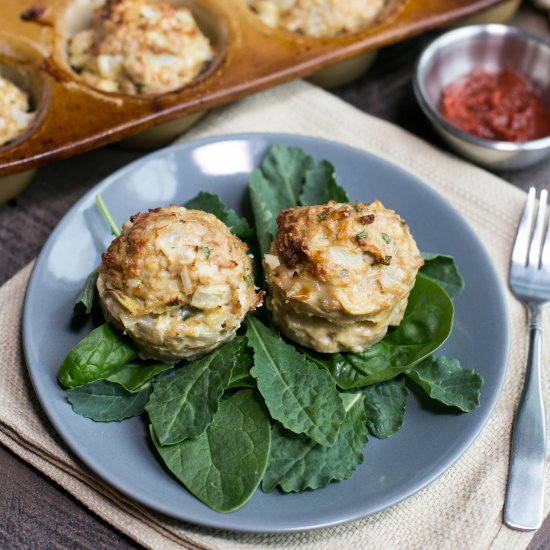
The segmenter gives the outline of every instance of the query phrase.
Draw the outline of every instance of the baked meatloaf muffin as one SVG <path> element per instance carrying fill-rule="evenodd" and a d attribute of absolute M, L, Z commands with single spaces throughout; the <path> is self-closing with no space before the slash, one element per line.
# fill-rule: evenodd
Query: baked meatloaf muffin
<path fill-rule="evenodd" d="M 29 126 L 33 120 L 35 113 L 30 112 L 29 97 L 27 93 L 19 88 L 14 83 L 0 75 L 0 146 L 5 144 L 20 136 Z"/>
<path fill-rule="evenodd" d="M 121 235 L 116 237 L 102 257 L 97 286 L 103 311 L 107 320 L 130 336 L 136 344 L 142 357 L 170 361 L 194 358 L 210 351 L 233 338 L 247 313 L 262 304 L 262 297 L 254 287 L 251 257 L 247 254 L 247 246 L 229 231 L 227 226 L 210 213 L 171 206 L 137 214 L 124 224 Z"/>
<path fill-rule="evenodd" d="M 345 33 L 354 32 L 371 23 L 376 19 L 386 4 L 386 0 L 246 0 L 252 10 L 256 12 L 262 21 L 269 26 L 276 28 L 280 28 L 305 35 L 321 37 L 333 36 Z"/>
<path fill-rule="evenodd" d="M 416 275 L 423 262 L 421 255 L 406 223 L 393 211 L 385 208 L 378 200 L 371 204 L 361 203 L 342 204 L 334 202 L 319 206 L 295 207 L 281 212 L 278 218 L 278 230 L 270 251 L 264 258 L 269 295 L 268 306 L 278 327 L 291 340 L 321 352 L 330 353 L 344 351 L 359 352 L 376 343 L 385 335 L 390 325 L 398 325 L 402 319 Z"/>
<path fill-rule="evenodd" d="M 70 64 L 87 83 L 103 91 L 136 94 L 158 94 L 175 90 L 193 81 L 213 56 L 213 50 L 207 37 L 201 32 L 190 9 L 165 2 L 156 2 L 149 0 L 108 0 L 105 4 L 94 12 L 91 27 L 75 34 L 69 41 L 68 52 Z"/>

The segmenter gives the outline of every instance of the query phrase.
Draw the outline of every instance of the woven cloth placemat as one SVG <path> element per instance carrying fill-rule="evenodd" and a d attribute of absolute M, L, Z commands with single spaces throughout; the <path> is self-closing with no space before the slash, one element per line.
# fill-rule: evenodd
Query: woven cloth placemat
<path fill-rule="evenodd" d="M 102 518 L 144 546 L 156 549 L 194 548 L 224 550 L 261 548 L 340 550 L 367 548 L 402 549 L 525 548 L 533 534 L 513 531 L 502 525 L 502 513 L 506 483 L 510 435 L 514 412 L 520 393 L 527 352 L 527 331 L 523 307 L 507 292 L 511 324 L 510 364 L 503 392 L 487 425 L 469 450 L 444 474 L 426 488 L 393 507 L 359 521 L 319 531 L 281 535 L 236 533 L 203 528 L 166 518 L 130 501 L 104 483 L 79 463 L 56 434 L 42 412 L 31 387 L 22 355 L 21 322 L 24 294 L 32 266 L 28 265 L 0 289 L 0 358 L 2 383 L 0 387 L 0 442 L 55 481 Z M 185 135 L 184 139 L 236 132 L 261 131 L 283 132 L 322 137 L 352 145 L 375 154 L 401 166 L 427 183 L 454 205 L 470 223 L 485 245 L 504 281 L 516 225 L 526 197 L 523 192 L 492 175 L 433 147 L 397 127 L 358 111 L 330 94 L 302 81 L 297 81 L 256 95 L 211 113 L 201 124 Z M 546 401 L 550 404 L 550 378 L 547 359 L 542 372 Z M 549 467 L 547 463 L 546 473 L 545 516 L 550 511 Z M 547 329 L 543 345 L 549 351 L 550 333 Z"/>

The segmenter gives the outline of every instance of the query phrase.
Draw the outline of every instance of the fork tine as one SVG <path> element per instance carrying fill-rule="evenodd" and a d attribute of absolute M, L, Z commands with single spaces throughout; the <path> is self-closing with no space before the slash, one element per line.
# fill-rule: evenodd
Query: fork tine
<path fill-rule="evenodd" d="M 518 228 L 515 242 L 513 247 L 511 259 L 512 263 L 524 266 L 527 261 L 529 246 L 530 235 L 534 211 L 535 195 L 535 188 L 531 187 L 529 190 L 528 196 Z"/>
<path fill-rule="evenodd" d="M 544 231 L 546 209 L 547 203 L 547 189 L 542 189 L 539 200 L 539 207 L 536 219 L 536 222 L 532 240 L 529 251 L 528 266 L 538 270 L 540 262 Z"/>
<path fill-rule="evenodd" d="M 543 246 L 541 258 L 541 267 L 546 270 L 550 270 L 550 222 L 548 226 Z"/>

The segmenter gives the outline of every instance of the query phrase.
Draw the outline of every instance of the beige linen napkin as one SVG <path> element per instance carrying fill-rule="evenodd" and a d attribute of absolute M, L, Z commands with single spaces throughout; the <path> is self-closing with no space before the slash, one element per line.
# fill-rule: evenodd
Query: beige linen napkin
<path fill-rule="evenodd" d="M 45 419 L 30 385 L 21 351 L 20 324 L 24 294 L 31 265 L 0 288 L 0 352 L 3 383 L 0 387 L 0 441 L 63 487 L 102 518 L 146 547 L 158 549 L 192 548 L 224 550 L 262 548 L 333 550 L 337 549 L 380 548 L 389 549 L 522 548 L 528 546 L 533 534 L 513 531 L 503 526 L 501 518 L 506 484 L 510 431 L 526 362 L 527 338 L 524 311 L 508 292 L 512 334 L 509 369 L 503 392 L 488 423 L 476 441 L 457 463 L 428 487 L 406 500 L 382 512 L 353 523 L 313 532 L 278 535 L 241 534 L 202 528 L 165 518 L 130 501 L 106 485 L 75 459 Z M 353 145 L 388 159 L 421 178 L 450 201 L 466 218 L 483 241 L 504 280 L 516 223 L 523 205 L 524 193 L 496 177 L 435 148 L 397 127 L 362 113 L 331 95 L 305 82 L 297 81 L 256 95 L 212 113 L 183 139 L 243 131 L 272 131 L 318 136 Z M 546 402 L 550 404 L 550 378 L 548 360 L 543 371 Z M 544 515 L 550 511 L 550 484 L 548 466 Z M 545 349 L 550 350 L 550 324 L 546 325 Z"/>

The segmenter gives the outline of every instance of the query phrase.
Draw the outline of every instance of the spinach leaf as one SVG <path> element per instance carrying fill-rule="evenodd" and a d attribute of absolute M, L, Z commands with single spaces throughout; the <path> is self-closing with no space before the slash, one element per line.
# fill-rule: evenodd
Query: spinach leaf
<path fill-rule="evenodd" d="M 249 314 L 246 335 L 248 343 L 254 350 L 254 365 L 250 372 L 257 382 L 258 388 L 264 399 L 272 418 L 282 423 L 287 429 L 296 433 L 304 433 L 310 438 L 323 445 L 331 445 L 335 442 L 339 428 L 345 416 L 345 411 L 334 381 L 326 371 L 318 368 L 292 346 L 286 343 L 272 330 Z"/>
<path fill-rule="evenodd" d="M 284 492 L 296 492 L 308 489 L 315 489 L 325 486 L 333 480 L 350 479 L 357 465 L 363 462 L 363 448 L 367 441 L 365 409 L 363 405 L 364 396 L 360 393 L 342 395 L 346 415 L 333 446 L 329 447 L 320 445 L 311 439 L 285 430 L 280 424 L 276 423 L 272 432 L 272 443 L 269 461 L 262 483 L 262 490 L 269 492 L 279 485 Z"/>
<path fill-rule="evenodd" d="M 416 278 L 416 283 L 409 297 L 408 304 L 403 320 L 398 327 L 389 330 L 387 335 L 379 342 L 361 353 L 339 353 L 331 355 L 325 355 L 308 352 L 308 356 L 327 369 L 334 377 L 339 387 L 346 389 L 358 388 L 385 381 L 395 377 L 431 354 L 443 344 L 451 332 L 454 313 L 452 301 L 444 290 L 435 282 L 419 274 Z"/>
<path fill-rule="evenodd" d="M 449 295 L 452 298 L 458 295 L 464 288 L 464 280 L 458 269 L 455 260 L 452 256 L 448 256 L 434 253 L 421 253 L 425 262 L 420 271 L 422 275 L 431 279 L 440 285 Z"/>
<path fill-rule="evenodd" d="M 429 397 L 449 406 L 455 407 L 464 412 L 469 412 L 480 405 L 480 391 L 483 384 L 483 377 L 472 369 L 463 369 L 457 359 L 442 357 L 437 357 L 430 356 L 419 364 L 406 371 L 406 375 L 423 389 Z"/>
<path fill-rule="evenodd" d="M 134 392 L 138 391 L 156 375 L 173 368 L 173 364 L 155 362 L 155 363 L 133 362 L 129 362 L 119 370 L 107 377 L 107 381 L 119 384 L 126 390 L 130 392 Z"/>
<path fill-rule="evenodd" d="M 213 194 L 206 192 L 200 192 L 197 196 L 191 199 L 184 204 L 185 208 L 201 210 L 213 214 L 230 228 L 233 234 L 245 241 L 251 240 L 254 235 L 254 231 L 245 218 L 238 216 L 234 210 L 228 208 L 221 200 L 218 195 Z"/>
<path fill-rule="evenodd" d="M 96 286 L 99 272 L 95 271 L 89 274 L 81 291 L 77 298 L 73 307 L 73 314 L 78 317 L 81 317 L 90 315 L 97 291 L 97 287 Z"/>
<path fill-rule="evenodd" d="M 179 367 L 172 376 L 155 380 L 153 384 L 154 389 L 146 406 L 153 429 L 161 445 L 177 444 L 185 439 L 195 437 L 204 432 L 218 409 L 219 402 L 230 379 L 236 353 L 241 343 L 241 337 L 216 349 L 204 356 Z"/>
<path fill-rule="evenodd" d="M 212 422 L 202 434 L 194 439 L 188 439 L 176 445 L 160 446 L 152 427 L 151 434 L 158 452 L 168 468 L 187 488 L 193 494 L 213 510 L 224 513 L 233 511 L 244 505 L 256 490 L 264 474 L 268 459 L 271 439 L 269 418 L 261 401 L 254 390 L 242 390 L 222 402 Z"/>
<path fill-rule="evenodd" d="M 398 377 L 391 380 L 370 386 L 363 390 L 365 397 L 365 408 L 367 419 L 367 427 L 369 432 L 376 437 L 380 439 L 385 439 L 390 437 L 396 433 L 403 425 L 406 406 L 406 399 L 408 392 L 404 377 Z"/>
<path fill-rule="evenodd" d="M 349 202 L 349 198 L 346 192 L 338 183 L 336 179 L 335 170 L 334 166 L 328 161 L 322 161 L 309 170 L 305 175 L 305 180 L 302 191 L 299 198 L 300 204 L 305 206 L 312 205 L 319 205 L 324 204 L 331 200 L 342 203 Z"/>
<path fill-rule="evenodd" d="M 67 397 L 75 413 L 95 421 L 108 422 L 119 421 L 142 414 L 150 392 L 150 388 L 145 388 L 138 392 L 130 393 L 119 385 L 103 380 L 99 380 L 88 384 L 67 390 Z"/>
<path fill-rule="evenodd" d="M 93 330 L 85 337 L 70 351 L 62 362 L 58 376 L 58 380 L 63 386 L 70 388 L 84 385 L 97 380 L 105 379 L 128 362 L 136 357 L 137 353 L 132 344 L 120 333 L 111 328 L 108 324 L 103 324 Z"/>

